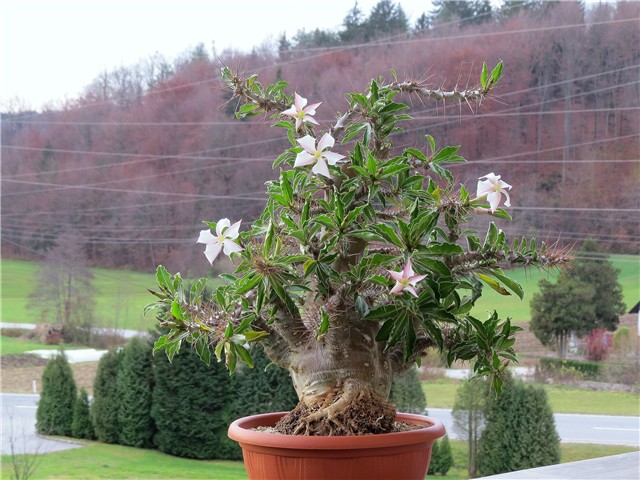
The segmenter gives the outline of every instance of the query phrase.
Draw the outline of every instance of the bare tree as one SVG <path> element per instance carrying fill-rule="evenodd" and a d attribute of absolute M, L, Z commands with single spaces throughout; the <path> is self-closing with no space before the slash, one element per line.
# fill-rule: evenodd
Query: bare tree
<path fill-rule="evenodd" d="M 39 311 L 41 321 L 54 322 L 63 326 L 65 340 L 72 341 L 91 343 L 91 329 L 94 325 L 95 291 L 92 272 L 86 265 L 86 255 L 83 250 L 83 240 L 78 234 L 63 234 L 57 238 L 56 246 L 49 250 L 37 275 L 35 288 L 30 295 L 30 302 L 27 306 Z"/>
<path fill-rule="evenodd" d="M 9 426 L 9 454 L 12 472 L 11 473 L 11 480 L 26 480 L 32 477 L 42 461 L 42 454 L 40 451 L 40 443 L 33 448 L 29 448 L 29 443 L 24 424 L 23 423 L 21 432 L 16 432 L 13 414 L 8 412 Z"/>

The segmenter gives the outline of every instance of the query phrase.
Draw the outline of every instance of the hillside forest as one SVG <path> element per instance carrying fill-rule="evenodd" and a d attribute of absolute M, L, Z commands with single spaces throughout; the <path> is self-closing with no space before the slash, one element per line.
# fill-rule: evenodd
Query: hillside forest
<path fill-rule="evenodd" d="M 410 96 L 400 99 L 412 106 L 412 120 L 404 122 L 404 131 L 393 136 L 395 148 L 426 147 L 425 133 L 433 136 L 439 147 L 456 144 L 469 163 L 451 168 L 456 178 L 474 192 L 477 178 L 494 171 L 512 186 L 512 221 L 497 220 L 510 236 L 525 235 L 570 246 L 591 237 L 610 252 L 638 254 L 640 196 L 638 192 L 640 145 L 640 2 L 603 3 L 586 8 L 579 2 L 508 1 L 497 7 L 488 1 L 458 2 L 435 0 L 435 8 L 410 25 L 400 6 L 389 0 L 381 0 L 371 12 L 361 12 L 356 5 L 345 13 L 344 25 L 336 31 L 302 30 L 295 36 L 255 47 L 251 53 L 211 52 L 200 46 L 171 61 L 157 54 L 132 65 L 101 73 L 79 97 L 58 108 L 2 113 L 2 257 L 38 260 L 68 235 L 75 236 L 88 265 L 151 271 L 161 262 L 172 270 L 201 275 L 209 267 L 196 240 L 203 220 L 230 219 L 248 225 L 265 207 L 264 183 L 278 176 L 272 169 L 273 160 L 290 145 L 280 129 L 272 128 L 270 119 L 259 116 L 238 121 L 234 115 L 236 105 L 219 79 L 223 64 L 243 73 L 257 73 L 263 83 L 281 79 L 289 83 L 288 93 L 298 92 L 312 103 L 323 102 L 315 118 L 328 127 L 335 113 L 347 109 L 344 93 L 365 90 L 372 77 L 393 81 L 392 68 L 400 79 L 413 79 L 444 89 L 475 87 L 484 61 L 489 65 L 504 61 L 504 77 L 492 97 L 477 105 L 426 103 Z"/>

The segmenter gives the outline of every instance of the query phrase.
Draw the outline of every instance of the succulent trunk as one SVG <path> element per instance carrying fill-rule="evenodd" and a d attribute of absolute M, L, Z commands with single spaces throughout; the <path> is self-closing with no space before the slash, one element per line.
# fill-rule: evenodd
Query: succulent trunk
<path fill-rule="evenodd" d="M 338 316 L 332 317 L 331 327 L 327 333 L 316 338 L 310 335 L 300 335 L 294 345 L 289 342 L 287 355 L 281 355 L 271 349 L 266 349 L 272 358 L 286 358 L 289 371 L 300 401 L 297 407 L 279 423 L 279 429 L 285 433 L 308 435 L 348 435 L 370 433 L 384 433 L 392 430 L 395 418 L 395 407 L 387 401 L 391 387 L 393 362 L 388 352 L 384 352 L 384 346 L 375 340 L 378 323 L 362 320 L 355 322 L 346 320 L 348 315 L 357 315 L 354 309 L 348 309 Z"/>

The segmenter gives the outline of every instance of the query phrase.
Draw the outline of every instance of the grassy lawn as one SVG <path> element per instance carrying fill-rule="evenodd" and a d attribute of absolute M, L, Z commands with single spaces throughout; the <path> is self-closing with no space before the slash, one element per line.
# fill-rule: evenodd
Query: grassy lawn
<path fill-rule="evenodd" d="M 121 446 L 96 443 L 90 443 L 86 447 L 43 455 L 41 463 L 32 478 L 37 479 L 186 479 L 238 480 L 247 478 L 242 462 L 224 461 L 202 461 L 175 457 L 153 450 L 147 450 Z M 10 457 L 5 455 L 2 459 L 2 478 L 11 478 Z"/>
<path fill-rule="evenodd" d="M 571 413 L 640 416 L 640 396 L 629 392 L 605 391 L 597 391 L 557 385 L 544 385 L 552 408 L 554 413 Z M 452 408 L 455 398 L 456 391 L 460 382 L 455 380 L 442 378 L 432 382 L 423 382 L 422 387 L 427 399 L 427 408 Z"/>
<path fill-rule="evenodd" d="M 99 326 L 122 329 L 146 330 L 154 326 L 154 320 L 143 318 L 143 309 L 146 304 L 150 303 L 153 299 L 146 289 L 155 285 L 155 275 L 129 271 L 96 268 L 92 270 L 94 274 L 94 284 L 97 290 L 96 301 L 96 318 Z M 39 323 L 36 312 L 27 308 L 28 298 L 34 287 L 34 279 L 38 269 L 38 265 L 32 262 L 11 260 L 3 260 L 0 264 L 2 272 L 2 296 L 1 317 L 3 322 L 28 323 Z"/>
<path fill-rule="evenodd" d="M 483 291 L 483 295 L 477 302 L 472 312 L 477 318 L 484 319 L 487 311 L 497 310 L 504 317 L 511 316 L 515 323 L 529 322 L 530 318 L 530 301 L 538 291 L 537 284 L 539 280 L 544 279 L 554 282 L 557 274 L 553 272 L 549 273 L 535 269 L 522 269 L 509 270 L 508 275 L 522 285 L 525 291 L 525 297 L 522 301 L 516 296 L 502 296 L 486 286 Z M 638 293 L 640 286 L 640 257 L 631 255 L 611 255 L 610 260 L 614 266 L 620 270 L 618 279 L 623 288 L 623 297 L 628 310 L 638 301 Z"/>
<path fill-rule="evenodd" d="M 94 284 L 98 290 L 96 316 L 100 326 L 123 329 L 146 330 L 154 324 L 153 320 L 144 318 L 142 314 L 144 306 L 154 299 L 145 289 L 155 286 L 154 275 L 123 270 L 93 269 L 95 279 Z M 28 297 L 34 286 L 34 276 L 38 268 L 37 264 L 32 262 L 11 260 L 2 260 L 0 264 L 2 272 L 2 322 L 39 323 L 35 312 L 27 309 Z M 530 317 L 529 301 L 537 291 L 537 282 L 542 278 L 552 278 L 548 273 L 532 269 L 528 270 L 520 269 L 510 272 L 511 276 L 522 284 L 526 292 L 525 300 L 521 301 L 515 296 L 501 296 L 489 288 L 485 288 L 485 293 L 472 312 L 481 319 L 487 311 L 496 309 L 506 316 L 511 316 L 515 322 L 527 322 Z M 611 260 L 615 267 L 621 270 L 619 280 L 623 287 L 624 300 L 629 307 L 637 302 L 640 262 L 640 257 L 629 255 L 612 255 Z"/>
<path fill-rule="evenodd" d="M 60 347 L 56 345 L 47 345 L 37 342 L 24 340 L 20 338 L 15 338 L 3 336 L 0 336 L 0 355 L 16 355 L 23 354 L 28 351 L 35 350 L 55 350 Z M 65 348 L 69 349 L 74 348 L 67 346 Z"/>
<path fill-rule="evenodd" d="M 242 462 L 224 461 L 207 461 L 193 460 L 175 457 L 152 450 L 147 450 L 89 442 L 87 447 L 43 455 L 33 479 L 177 479 L 201 479 L 238 480 L 247 478 Z M 580 444 L 562 444 L 561 449 L 561 463 L 637 451 L 633 447 Z M 452 439 L 451 443 L 454 465 L 445 478 L 452 480 L 460 480 L 467 479 L 467 442 Z M 11 477 L 10 457 L 5 455 L 2 459 L 2 479 Z"/>

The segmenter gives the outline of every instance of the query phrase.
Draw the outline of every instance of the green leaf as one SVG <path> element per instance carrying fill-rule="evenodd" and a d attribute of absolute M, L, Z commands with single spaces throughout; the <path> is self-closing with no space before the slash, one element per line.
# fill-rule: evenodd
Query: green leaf
<path fill-rule="evenodd" d="M 364 317 L 365 320 L 380 320 L 390 318 L 396 318 L 399 311 L 398 307 L 392 304 L 381 306 L 369 311 Z"/>
<path fill-rule="evenodd" d="M 170 292 L 174 293 L 173 285 L 171 280 L 171 276 L 164 266 L 158 265 L 156 272 L 156 279 L 158 284 L 166 287 Z"/>
<path fill-rule="evenodd" d="M 487 67 L 486 62 L 483 62 L 482 70 L 480 80 L 481 85 L 483 89 L 486 88 L 487 82 L 488 71 Z"/>
<path fill-rule="evenodd" d="M 495 85 L 500 79 L 502 75 L 503 63 L 501 60 L 492 71 L 491 74 L 491 81 L 492 85 Z"/>
<path fill-rule="evenodd" d="M 206 278 L 201 278 L 192 284 L 190 291 L 190 303 L 194 304 L 199 306 L 202 301 L 202 294 L 206 285 Z"/>
<path fill-rule="evenodd" d="M 270 334 L 264 331 L 256 331 L 250 330 L 243 333 L 244 337 L 246 338 L 247 342 L 253 342 L 258 340 L 264 337 L 269 335 Z"/>
<path fill-rule="evenodd" d="M 426 163 L 427 159 L 427 158 L 424 154 L 424 153 L 417 149 L 413 148 L 408 148 L 404 150 L 405 154 L 407 154 L 412 156 Z"/>
<path fill-rule="evenodd" d="M 383 323 L 376 336 L 376 341 L 380 342 L 387 341 L 396 323 L 397 318 L 391 318 Z"/>
<path fill-rule="evenodd" d="M 184 320 L 182 309 L 180 305 L 177 301 L 174 300 L 171 305 L 171 312 L 174 317 L 180 320 Z"/>
<path fill-rule="evenodd" d="M 393 228 L 385 224 L 377 224 L 375 225 L 371 225 L 371 229 L 373 230 L 381 236 L 387 241 L 398 246 L 403 247 L 405 246 L 403 242 L 396 232 Z"/>
<path fill-rule="evenodd" d="M 476 273 L 475 275 L 497 292 L 502 295 L 507 296 L 512 295 L 508 290 L 501 286 L 499 282 L 493 279 L 486 275 L 480 273 Z"/>
<path fill-rule="evenodd" d="M 432 156 L 434 154 L 436 150 L 436 145 L 435 140 L 432 135 L 427 134 L 425 137 L 429 144 L 431 151 Z"/>
<path fill-rule="evenodd" d="M 321 321 L 319 326 L 318 331 L 316 336 L 319 337 L 325 334 L 328 330 L 330 321 L 329 316 L 325 310 L 321 310 Z"/>
<path fill-rule="evenodd" d="M 259 105 L 255 104 L 243 104 L 239 109 L 238 113 L 240 114 L 244 114 L 249 113 L 253 111 L 258 108 L 259 108 Z"/>
<path fill-rule="evenodd" d="M 494 246 L 498 237 L 498 229 L 494 223 L 492 222 L 489 227 L 485 238 L 484 245 L 485 246 Z"/>
<path fill-rule="evenodd" d="M 514 293 L 522 300 L 524 296 L 524 291 L 521 285 L 517 282 L 505 275 L 494 272 L 492 272 L 492 276 L 493 276 L 501 282 Z"/>
<path fill-rule="evenodd" d="M 429 254 L 440 255 L 447 255 L 460 254 L 465 251 L 459 245 L 451 243 L 441 243 L 439 244 L 429 244 L 426 249 Z"/>
<path fill-rule="evenodd" d="M 211 358 L 211 354 L 207 340 L 207 336 L 202 336 L 197 339 L 195 347 L 196 352 L 200 358 L 207 366 L 210 365 Z"/>
<path fill-rule="evenodd" d="M 381 109 L 380 109 L 378 113 L 381 114 L 388 114 L 396 112 L 408 108 L 408 106 L 404 104 L 399 103 L 391 102 Z"/>
<path fill-rule="evenodd" d="M 232 337 L 234 332 L 234 329 L 232 324 L 230 323 L 232 322 L 228 322 L 228 324 L 225 330 L 224 337 L 227 338 L 227 339 Z"/>
<path fill-rule="evenodd" d="M 431 160 L 432 163 L 440 163 L 450 161 L 450 158 L 454 156 L 455 153 L 459 150 L 460 146 L 449 146 L 445 147 L 438 152 Z M 462 157 L 455 156 L 458 159 Z M 459 160 L 453 160 L 456 161 L 461 161 Z"/>
<path fill-rule="evenodd" d="M 235 349 L 238 354 L 244 363 L 245 363 L 250 367 L 248 368 L 253 368 L 254 366 L 252 359 L 252 357 L 249 351 L 241 345 L 237 344 L 234 344 Z"/>
<path fill-rule="evenodd" d="M 153 356 L 154 355 L 158 352 L 166 348 L 169 342 L 168 337 L 168 335 L 164 335 L 160 337 L 159 337 L 154 344 L 153 352 Z"/>

